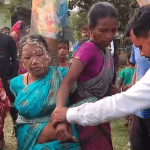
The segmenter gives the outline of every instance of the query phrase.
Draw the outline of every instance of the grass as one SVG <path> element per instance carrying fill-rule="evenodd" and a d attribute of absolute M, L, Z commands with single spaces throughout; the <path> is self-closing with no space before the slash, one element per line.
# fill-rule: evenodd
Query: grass
<path fill-rule="evenodd" d="M 125 125 L 125 119 L 120 119 L 112 121 L 111 122 L 111 127 L 112 135 L 112 139 L 114 150 L 128 150 L 130 149 L 128 145 L 127 147 L 128 141 L 129 143 L 128 133 L 128 129 Z"/>
<path fill-rule="evenodd" d="M 4 137 L 6 142 L 6 146 L 5 150 L 16 150 L 17 148 L 17 142 L 15 137 L 13 133 L 12 135 L 13 131 L 13 125 L 12 120 L 10 116 L 11 115 L 8 115 L 5 120 L 4 133 Z"/>
<path fill-rule="evenodd" d="M 112 140 L 114 149 L 115 150 L 129 150 L 129 147 L 127 145 L 129 139 L 128 138 L 128 129 L 129 128 L 125 127 L 125 119 L 117 119 L 119 120 L 111 121 Z M 10 116 L 11 115 L 8 115 L 5 121 L 5 125 L 4 130 L 5 140 L 7 144 L 7 148 L 6 146 L 5 150 L 16 150 L 17 146 L 17 142 L 15 137 L 14 136 L 13 134 L 12 136 L 13 129 L 13 125 L 12 120 Z"/>

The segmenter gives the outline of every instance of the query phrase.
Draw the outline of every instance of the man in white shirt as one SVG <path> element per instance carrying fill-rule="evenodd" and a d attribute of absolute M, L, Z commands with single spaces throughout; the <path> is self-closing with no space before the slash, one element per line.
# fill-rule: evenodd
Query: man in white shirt
<path fill-rule="evenodd" d="M 60 122 L 64 122 L 75 123 L 80 124 L 84 126 L 89 125 L 91 126 L 96 125 L 102 122 L 125 116 L 126 115 L 130 114 L 138 110 L 146 108 L 150 108 L 150 69 L 149 69 L 143 78 L 139 81 L 133 86 L 125 92 L 120 93 L 109 97 L 106 97 L 94 103 L 86 103 L 77 107 L 71 108 L 60 107 L 55 110 L 52 116 L 52 121 L 54 125 L 55 125 Z M 148 6 L 143 6 L 139 8 L 129 22 L 128 27 L 130 34 L 131 39 L 136 47 L 139 47 L 141 56 L 146 56 L 144 57 L 150 58 L 150 9 L 150 5 L 146 5 Z"/>

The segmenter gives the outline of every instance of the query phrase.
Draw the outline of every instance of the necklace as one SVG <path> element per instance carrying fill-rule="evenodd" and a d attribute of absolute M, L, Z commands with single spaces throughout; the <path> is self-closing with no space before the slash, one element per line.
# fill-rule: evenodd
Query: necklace
<path fill-rule="evenodd" d="M 27 78 L 27 86 L 28 84 L 29 73 L 28 71 Z"/>

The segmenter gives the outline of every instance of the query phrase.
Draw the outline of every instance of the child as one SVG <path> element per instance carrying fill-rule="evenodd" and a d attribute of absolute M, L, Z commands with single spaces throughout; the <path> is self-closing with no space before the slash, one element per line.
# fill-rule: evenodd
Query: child
<path fill-rule="evenodd" d="M 59 64 L 58 70 L 62 72 L 63 72 L 63 76 L 64 74 L 63 78 L 65 76 L 69 69 L 70 63 L 67 59 L 67 55 L 69 51 L 69 41 L 66 39 L 61 39 L 59 40 L 58 40 L 57 44 L 58 50 Z"/>

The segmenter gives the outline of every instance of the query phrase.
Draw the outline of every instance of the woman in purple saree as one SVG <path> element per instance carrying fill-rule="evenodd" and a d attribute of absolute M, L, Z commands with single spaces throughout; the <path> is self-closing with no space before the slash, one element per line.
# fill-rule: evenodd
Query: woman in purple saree
<path fill-rule="evenodd" d="M 57 96 L 56 106 L 59 107 L 64 105 L 66 101 L 67 96 L 68 96 L 72 86 L 76 80 L 77 86 L 76 91 L 71 95 L 70 99 L 71 103 L 76 105 L 77 102 L 81 103 L 88 102 L 102 98 L 116 92 L 120 92 L 120 90 L 116 88 L 110 88 L 112 87 L 111 83 L 113 78 L 114 72 L 114 66 L 113 59 L 111 55 L 110 50 L 108 47 L 113 39 L 117 28 L 116 11 L 112 5 L 106 2 L 99 2 L 92 6 L 89 15 L 89 28 L 91 32 L 91 40 L 83 44 L 79 47 L 74 55 L 71 67 L 70 68 L 59 89 Z M 99 150 L 113 150 L 111 138 L 110 122 L 107 123 L 103 123 L 96 126 L 91 127 L 87 126 L 85 127 L 77 125 L 78 130 L 80 138 L 80 143 L 83 150 L 92 150 L 90 149 Z M 83 101 L 87 98 L 88 100 Z M 62 129 L 60 132 L 62 133 Z M 65 135 L 64 138 L 65 140 Z"/>

